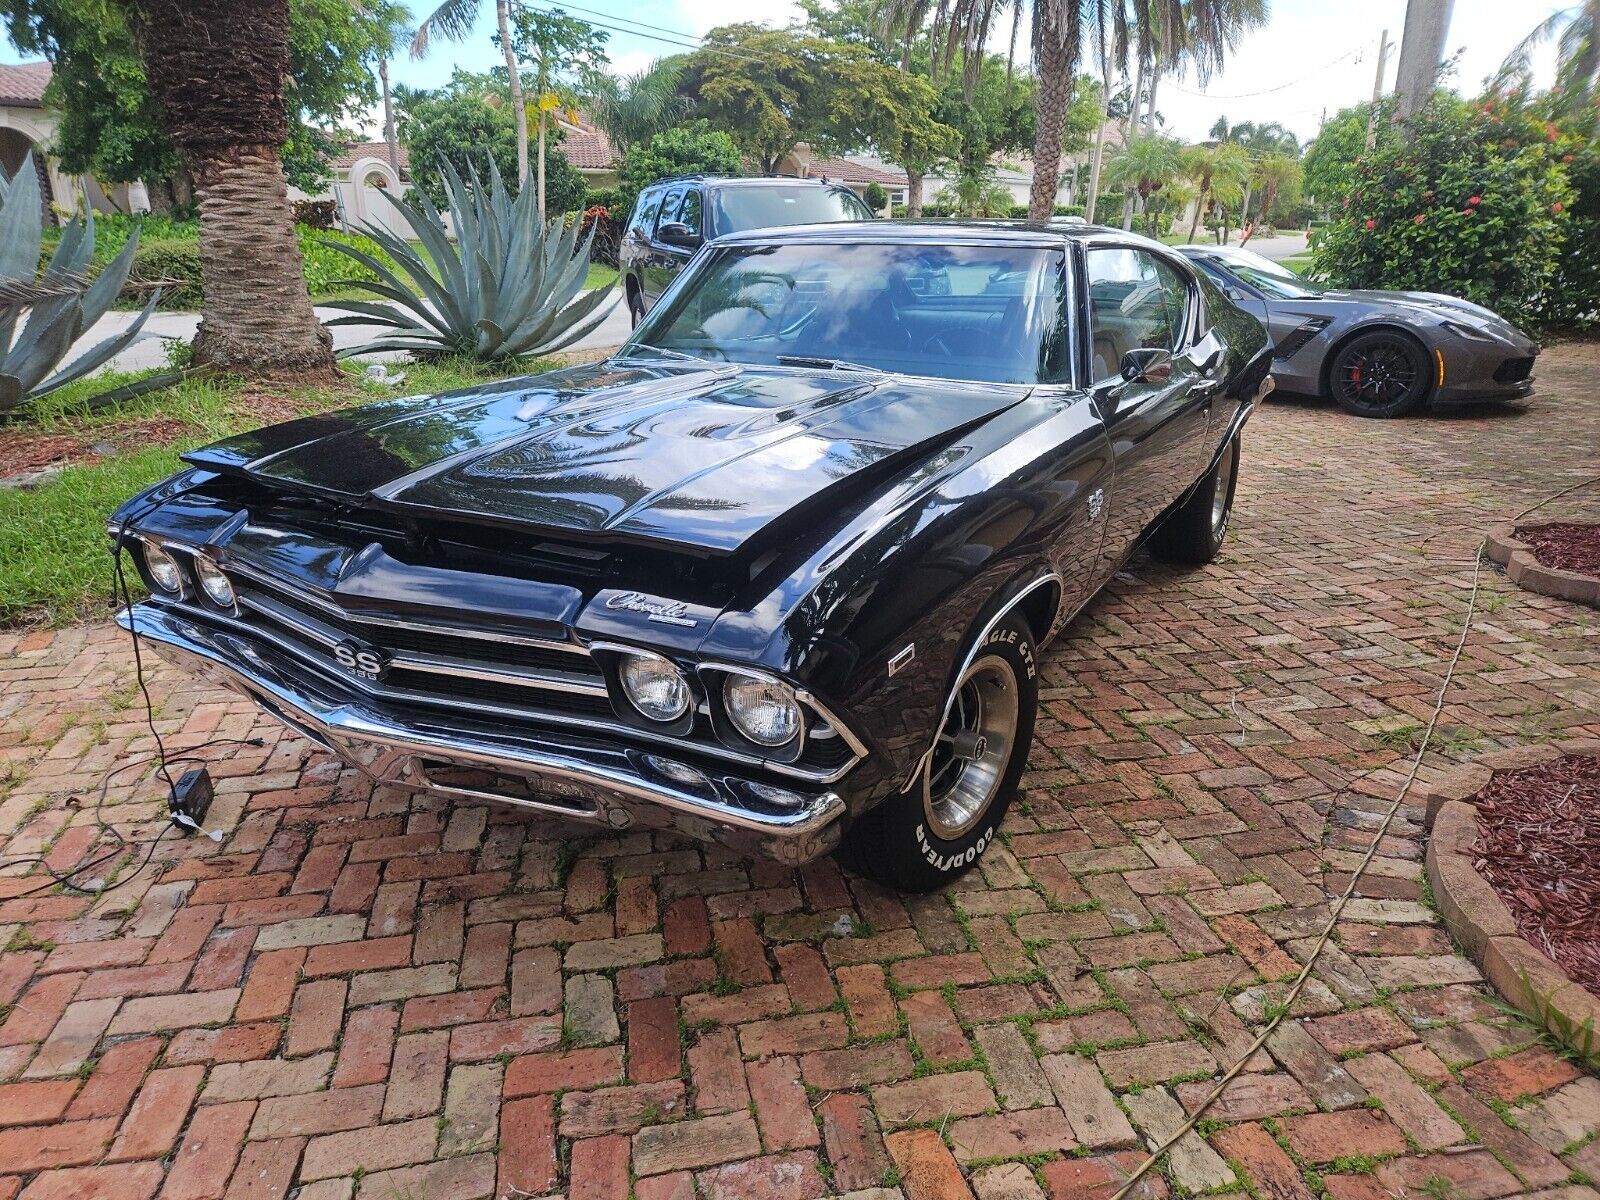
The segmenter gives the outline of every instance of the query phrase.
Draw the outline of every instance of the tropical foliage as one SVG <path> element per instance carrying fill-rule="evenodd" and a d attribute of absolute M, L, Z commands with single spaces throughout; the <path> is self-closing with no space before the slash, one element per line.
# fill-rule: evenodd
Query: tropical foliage
<path fill-rule="evenodd" d="M 684 66 L 681 58 L 658 59 L 644 69 L 622 77 L 607 73 L 599 74 L 592 82 L 586 108 L 595 125 L 606 133 L 618 153 L 625 156 L 630 149 L 674 128 L 684 114 L 688 100 L 677 90 Z"/>
<path fill-rule="evenodd" d="M 76 341 L 101 318 L 123 287 L 139 245 L 137 230 L 92 282 L 88 279 L 96 245 L 93 216 L 74 218 L 64 230 L 42 274 L 38 270 L 42 239 L 40 196 L 36 168 L 30 155 L 11 179 L 0 168 L 0 418 L 14 415 L 30 402 L 97 369 L 140 336 L 142 328 L 160 295 L 155 292 L 129 328 L 82 353 L 69 366 L 60 366 Z"/>
<path fill-rule="evenodd" d="M 705 120 L 685 124 L 651 138 L 646 144 L 637 144 L 629 149 L 620 166 L 615 213 L 620 220 L 626 220 L 632 212 L 639 191 L 658 179 L 685 174 L 737 175 L 743 170 L 740 151 L 728 134 L 712 128 Z"/>
<path fill-rule="evenodd" d="M 448 204 L 443 176 L 429 167 L 447 161 L 462 175 L 488 157 L 508 180 L 518 178 L 516 125 L 508 88 L 503 79 L 456 69 L 448 83 L 438 89 L 395 88 L 399 136 L 417 170 L 413 183 L 424 190 L 436 207 Z M 560 150 L 560 137 L 549 137 L 544 156 L 547 212 L 576 211 L 583 203 L 587 182 Z"/>
<path fill-rule="evenodd" d="M 568 346 L 598 326 L 609 313 L 608 286 L 583 292 L 589 265 L 589 240 L 580 241 L 580 223 L 559 218 L 546 224 L 539 220 L 534 189 L 523 187 L 513 200 L 494 162 L 489 163 L 487 186 L 475 172 L 468 183 L 448 164 L 444 172 L 452 241 L 440 212 L 422 191 L 415 199 L 388 197 L 413 232 L 417 245 L 380 229 L 369 234 L 393 262 L 393 267 L 356 246 L 330 240 L 329 247 L 363 265 L 378 281 L 355 284 L 388 303 L 341 299 L 330 305 L 353 315 L 334 319 L 333 325 L 379 324 L 390 332 L 347 353 L 403 349 L 423 359 L 457 355 L 481 361 L 499 361 L 546 353 Z"/>
<path fill-rule="evenodd" d="M 1141 208 L 1147 214 L 1146 233 L 1157 234 L 1149 202 L 1152 195 L 1176 179 L 1183 168 L 1183 150 L 1177 142 L 1163 135 L 1150 133 L 1133 135 L 1106 164 L 1104 178 L 1111 187 L 1130 189 L 1135 195 Z"/>
<path fill-rule="evenodd" d="M 1336 215 L 1318 240 L 1314 259 L 1317 270 L 1351 287 L 1402 288 L 1441 292 L 1466 297 L 1516 320 L 1532 320 L 1561 260 L 1574 194 L 1563 159 L 1581 148 L 1576 140 L 1520 100 L 1489 100 L 1475 105 L 1443 92 L 1401 126 L 1385 125 L 1373 150 L 1354 162 L 1347 193 L 1337 199 Z"/>

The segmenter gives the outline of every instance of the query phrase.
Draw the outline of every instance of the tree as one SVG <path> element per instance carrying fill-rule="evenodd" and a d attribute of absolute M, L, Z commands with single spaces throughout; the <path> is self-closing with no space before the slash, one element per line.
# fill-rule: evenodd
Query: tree
<path fill-rule="evenodd" d="M 145 179 L 157 201 L 188 198 L 181 160 L 165 130 L 120 0 L 11 0 L 6 6 L 6 29 L 14 45 L 23 52 L 44 54 L 53 64 L 52 79 L 44 101 L 60 118 L 53 150 L 65 170 L 111 184 Z M 314 192 L 327 178 L 326 155 L 333 147 L 333 131 L 360 117 L 379 99 L 370 68 L 393 43 L 408 16 L 401 5 L 386 2 L 357 5 L 340 0 L 289 0 L 290 73 L 285 90 L 288 118 L 285 164 L 291 183 Z"/>
<path fill-rule="evenodd" d="M 706 121 L 695 121 L 656 135 L 646 143 L 632 146 L 620 163 L 617 212 L 624 221 L 631 213 L 640 190 L 662 178 L 688 174 L 737 175 L 743 169 L 740 152 L 731 138 L 724 132 L 712 129 Z"/>
<path fill-rule="evenodd" d="M 447 160 L 463 177 L 475 169 L 482 173 L 488 160 L 492 160 L 504 178 L 513 178 L 516 168 L 516 128 L 507 84 L 500 74 L 481 75 L 457 69 L 446 86 L 433 90 L 397 87 L 395 92 L 400 139 L 410 154 L 415 185 L 421 188 L 437 206 L 446 204 L 446 191 L 438 167 Z M 555 213 L 580 209 L 587 186 L 585 179 L 565 158 L 558 138 L 548 141 L 543 157 L 547 207 Z"/>
<path fill-rule="evenodd" d="M 518 9 L 515 16 L 514 37 L 518 61 L 532 61 L 536 96 L 533 105 L 537 128 L 537 209 L 540 221 L 545 221 L 546 153 L 551 114 L 560 110 L 575 111 L 591 80 L 597 76 L 608 60 L 603 46 L 610 35 L 560 10 Z"/>
<path fill-rule="evenodd" d="M 1526 82 L 1531 74 L 1531 56 L 1543 44 L 1554 39 L 1557 51 L 1557 85 L 1549 96 L 1556 115 L 1569 121 L 1577 120 L 1586 131 L 1594 129 L 1596 91 L 1600 81 L 1600 0 L 1585 0 L 1580 4 L 1553 12 L 1536 26 L 1513 50 L 1502 66 L 1495 90 L 1504 91 Z"/>
<path fill-rule="evenodd" d="M 1182 169 L 1183 160 L 1179 145 L 1172 139 L 1159 134 L 1135 133 L 1106 164 L 1105 180 L 1114 186 L 1130 188 L 1137 197 L 1141 208 L 1146 209 L 1149 196 L 1178 177 Z M 1131 229 L 1131 214 L 1125 216 L 1124 229 Z"/>
<path fill-rule="evenodd" d="M 684 64 L 683 55 L 655 60 L 645 69 L 620 78 L 608 73 L 599 74 L 592 82 L 592 92 L 587 101 L 587 109 L 596 126 L 606 133 L 619 156 L 625 156 L 628 150 L 674 127 L 683 115 L 688 101 L 677 91 Z"/>
<path fill-rule="evenodd" d="M 840 151 L 871 147 L 891 162 L 933 162 L 953 148 L 953 133 L 931 117 L 937 98 L 928 82 L 893 68 L 862 44 L 833 42 L 802 29 L 769 29 L 751 24 L 736 24 L 713 29 L 686 62 L 681 87 L 692 101 L 694 113 L 730 135 L 746 159 L 762 171 L 772 174 L 799 143 Z"/>
<path fill-rule="evenodd" d="M 1280 200 L 1297 193 L 1302 177 L 1302 170 L 1298 159 L 1282 153 L 1265 154 L 1257 161 L 1253 178 L 1258 182 L 1261 189 L 1260 219 L 1264 222 L 1270 221 L 1273 210 Z"/>
<path fill-rule="evenodd" d="M 1371 105 L 1364 102 L 1342 110 L 1325 122 L 1305 153 L 1302 163 L 1304 189 L 1324 208 L 1341 202 L 1353 185 L 1356 167 L 1360 164 L 1366 151 L 1365 142 Z M 1376 124 L 1380 141 L 1389 135 L 1393 124 L 1387 120 L 1379 120 Z"/>
<path fill-rule="evenodd" d="M 511 18 L 513 0 L 494 0 L 497 26 L 496 41 L 501 50 L 508 79 L 508 87 L 512 109 L 517 180 L 519 188 L 526 183 L 529 169 L 529 138 L 526 102 L 513 42 Z M 427 55 L 435 37 L 459 43 L 471 34 L 478 13 L 480 0 L 442 0 L 441 4 L 417 26 L 410 49 L 413 59 Z"/>
<path fill-rule="evenodd" d="M 935 203 L 959 216 L 986 218 L 1009 216 L 1013 201 L 1012 193 L 996 180 L 994 169 L 986 164 L 980 168 L 964 169 L 935 196 Z"/>
<path fill-rule="evenodd" d="M 1188 236 L 1189 241 L 1194 240 L 1203 214 L 1212 202 L 1213 195 L 1220 190 L 1238 191 L 1253 170 L 1249 154 L 1239 145 L 1225 141 L 1190 148 L 1184 155 L 1185 175 L 1194 183 L 1196 190 L 1196 203 L 1194 216 Z"/>
<path fill-rule="evenodd" d="M 1086 31 L 1096 39 L 1107 79 L 1111 64 L 1125 71 L 1131 48 L 1139 64 L 1190 62 L 1203 79 L 1217 66 L 1245 28 L 1265 18 L 1263 0 L 951 0 L 938 6 L 928 27 L 933 63 L 948 66 L 965 55 L 970 68 L 988 42 L 992 29 L 1003 25 L 1008 13 L 1012 20 L 1013 46 L 1022 17 L 1028 17 L 1037 82 L 1033 183 L 1029 216 L 1042 220 L 1052 213 L 1059 181 L 1063 134 L 1072 97 L 1074 78 Z M 910 44 L 921 38 L 931 15 L 928 0 L 885 0 L 885 24 Z"/>
<path fill-rule="evenodd" d="M 202 318 L 194 343 L 194 364 L 256 376 L 285 375 L 301 380 L 335 377 L 330 333 L 318 322 L 309 297 L 280 155 L 288 136 L 285 91 L 290 64 L 288 0 L 123 0 L 134 42 L 166 131 L 194 181 L 200 212 L 200 253 L 204 294 Z"/>

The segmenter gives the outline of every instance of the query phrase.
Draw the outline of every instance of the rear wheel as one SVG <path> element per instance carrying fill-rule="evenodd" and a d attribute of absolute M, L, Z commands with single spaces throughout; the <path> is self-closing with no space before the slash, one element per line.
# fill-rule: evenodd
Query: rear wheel
<path fill-rule="evenodd" d="M 1149 539 L 1149 548 L 1155 556 L 1167 562 L 1200 566 L 1214 560 L 1224 542 L 1231 517 L 1240 457 L 1240 436 L 1235 435 L 1211 470 L 1196 486 L 1194 492 L 1153 531 Z"/>
<path fill-rule="evenodd" d="M 1329 387 L 1333 397 L 1346 411 L 1358 416 L 1373 418 L 1390 418 L 1402 416 L 1415 410 L 1426 400 L 1430 389 L 1430 363 L 1426 350 L 1411 337 L 1397 332 L 1381 330 L 1356 337 L 1339 349 L 1329 367 Z"/>
<path fill-rule="evenodd" d="M 1037 667 L 1032 635 L 1019 616 L 1003 620 L 989 635 L 953 689 L 935 746 L 911 787 L 868 812 L 847 831 L 840 855 L 849 866 L 891 887 L 910 892 L 929 892 L 958 877 L 975 863 L 992 842 L 1015 795 L 1031 744 L 1037 705 Z"/>

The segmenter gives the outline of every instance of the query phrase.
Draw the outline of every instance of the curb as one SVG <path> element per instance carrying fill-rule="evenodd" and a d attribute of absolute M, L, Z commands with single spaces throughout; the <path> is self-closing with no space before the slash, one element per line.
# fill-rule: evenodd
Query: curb
<path fill-rule="evenodd" d="M 1426 874 L 1437 907 L 1449 931 L 1502 997 L 1530 1016 L 1547 1009 L 1551 1025 L 1556 1017 L 1576 1028 L 1589 1021 L 1600 1032 L 1600 999 L 1572 980 L 1562 968 L 1518 934 L 1513 915 L 1473 864 L 1472 848 L 1478 836 L 1476 798 L 1497 771 L 1519 770 L 1570 755 L 1600 755 L 1600 739 L 1569 739 L 1546 745 L 1521 747 L 1483 754 L 1475 762 L 1447 771 L 1428 787 L 1425 823 L 1430 830 L 1425 859 Z"/>
<path fill-rule="evenodd" d="M 1542 565 L 1535 558 L 1531 547 L 1517 538 L 1518 529 L 1509 524 L 1501 524 L 1490 528 L 1486 535 L 1486 553 L 1490 560 L 1504 566 L 1511 580 L 1526 590 L 1594 607 L 1600 609 L 1600 578 Z"/>

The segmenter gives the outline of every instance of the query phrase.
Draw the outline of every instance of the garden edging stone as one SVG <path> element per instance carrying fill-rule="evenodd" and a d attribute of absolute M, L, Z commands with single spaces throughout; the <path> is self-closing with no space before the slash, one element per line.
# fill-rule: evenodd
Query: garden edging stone
<path fill-rule="evenodd" d="M 1485 551 L 1490 560 L 1504 566 L 1512 582 L 1527 590 L 1600 609 L 1600 578 L 1562 569 L 1548 567 L 1538 562 L 1531 547 L 1519 539 L 1517 526 L 1509 523 L 1491 527 L 1485 538 Z"/>

